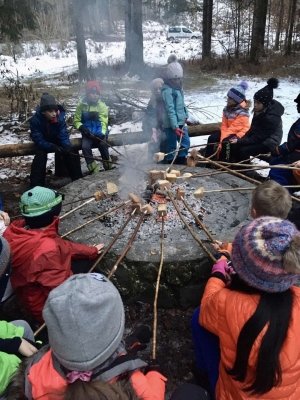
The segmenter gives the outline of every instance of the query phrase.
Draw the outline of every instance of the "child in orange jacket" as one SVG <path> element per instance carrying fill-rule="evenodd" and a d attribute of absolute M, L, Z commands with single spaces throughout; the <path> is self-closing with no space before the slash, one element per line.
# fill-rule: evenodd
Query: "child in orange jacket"
<path fill-rule="evenodd" d="M 228 90 L 227 97 L 227 104 L 223 111 L 221 128 L 221 132 L 214 133 L 209 136 L 206 149 L 205 156 L 209 157 L 217 151 L 216 159 L 228 161 L 230 160 L 230 145 L 236 143 L 238 139 L 242 138 L 249 129 L 250 125 L 249 119 L 250 117 L 249 112 L 250 102 L 246 100 L 245 93 L 248 87 L 247 82 L 243 81 L 236 86 Z"/>

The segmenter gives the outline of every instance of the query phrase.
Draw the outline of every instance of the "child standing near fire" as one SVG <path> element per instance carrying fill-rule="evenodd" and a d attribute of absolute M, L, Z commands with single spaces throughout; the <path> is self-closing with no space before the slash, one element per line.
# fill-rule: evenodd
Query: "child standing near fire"
<path fill-rule="evenodd" d="M 177 146 L 178 141 L 180 144 L 180 148 L 175 163 L 185 165 L 190 145 L 190 140 L 186 123 L 188 117 L 188 113 L 184 101 L 184 96 L 182 87 L 183 69 L 175 55 L 170 55 L 167 66 L 165 67 L 163 72 L 164 84 L 161 89 L 161 93 L 165 108 L 163 119 L 163 129 L 167 139 L 166 148 L 167 154 L 165 158 L 166 162 L 172 162 Z"/>

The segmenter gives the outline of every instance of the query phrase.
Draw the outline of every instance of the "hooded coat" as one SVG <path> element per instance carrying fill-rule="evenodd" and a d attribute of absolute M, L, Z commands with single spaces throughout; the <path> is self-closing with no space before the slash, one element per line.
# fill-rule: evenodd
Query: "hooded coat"
<path fill-rule="evenodd" d="M 12 258 L 11 260 L 12 268 L 11 281 L 13 288 L 23 304 L 28 310 L 39 322 L 43 322 L 42 313 L 43 307 L 50 291 L 59 285 L 72 275 L 71 264 L 71 260 L 87 258 L 92 259 L 96 258 L 98 253 L 97 248 L 78 243 L 75 243 L 61 238 L 58 233 L 59 218 L 56 217 L 50 225 L 43 229 L 26 229 L 24 219 L 13 221 L 5 231 L 4 236 L 10 245 Z"/>
<path fill-rule="evenodd" d="M 272 152 L 281 142 L 283 134 L 282 125 L 282 120 L 281 118 L 284 112 L 284 108 L 281 103 L 275 100 L 272 100 L 268 107 L 267 107 L 261 112 L 253 116 L 252 122 L 249 130 L 238 142 L 240 146 L 244 146 L 257 144 L 264 145 Z"/>

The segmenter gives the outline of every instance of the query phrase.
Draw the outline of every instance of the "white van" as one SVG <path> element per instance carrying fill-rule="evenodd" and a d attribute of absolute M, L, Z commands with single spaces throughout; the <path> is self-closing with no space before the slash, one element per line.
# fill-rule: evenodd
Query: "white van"
<path fill-rule="evenodd" d="M 201 35 L 199 31 L 193 31 L 190 29 L 184 26 L 172 26 L 168 28 L 167 35 L 167 39 L 169 40 L 173 40 L 177 38 L 190 38 L 195 39 L 200 37 Z"/>

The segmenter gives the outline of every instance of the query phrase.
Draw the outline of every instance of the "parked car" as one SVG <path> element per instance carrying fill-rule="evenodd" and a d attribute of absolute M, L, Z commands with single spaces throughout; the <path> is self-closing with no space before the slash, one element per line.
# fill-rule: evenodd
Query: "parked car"
<path fill-rule="evenodd" d="M 199 31 L 193 31 L 190 29 L 184 26 L 172 26 L 168 28 L 167 35 L 167 39 L 170 40 L 178 38 L 193 38 L 191 39 L 199 38 L 201 34 L 200 33 Z"/>

